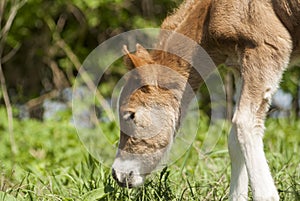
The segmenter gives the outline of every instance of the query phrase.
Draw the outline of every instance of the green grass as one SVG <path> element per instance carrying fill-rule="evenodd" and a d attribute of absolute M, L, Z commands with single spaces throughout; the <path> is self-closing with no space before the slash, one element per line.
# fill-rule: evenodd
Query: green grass
<path fill-rule="evenodd" d="M 124 189 L 117 186 L 110 174 L 110 169 L 103 166 L 89 155 L 79 139 L 75 130 L 67 118 L 57 121 L 41 122 L 30 120 L 14 122 L 16 142 L 19 148 L 17 155 L 12 155 L 10 149 L 9 136 L 6 131 L 7 127 L 4 110 L 0 109 L 0 118 L 0 200 L 113 200 L 224 200 L 228 199 L 230 172 L 230 163 L 226 145 L 229 126 L 225 126 L 218 142 L 213 151 L 206 155 L 201 154 L 200 148 L 207 126 L 207 119 L 202 121 L 198 133 L 197 139 L 185 155 L 180 158 L 177 162 L 149 177 L 144 186 L 136 189 Z M 268 119 L 266 125 L 265 146 L 266 154 L 282 200 L 300 200 L 300 122 L 293 119 Z M 116 132 L 117 128 L 109 124 L 103 131 L 108 132 Z"/>

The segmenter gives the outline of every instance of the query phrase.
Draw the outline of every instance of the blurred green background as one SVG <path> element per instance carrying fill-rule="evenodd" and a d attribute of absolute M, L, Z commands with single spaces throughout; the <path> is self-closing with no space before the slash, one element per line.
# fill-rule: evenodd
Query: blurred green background
<path fill-rule="evenodd" d="M 42 112 L 39 106 L 45 99 L 57 97 L 56 89 L 58 92 L 73 85 L 79 68 L 82 63 L 91 51 L 104 41 L 123 32 L 139 28 L 154 27 L 159 27 L 165 17 L 172 12 L 180 4 L 181 0 L 101 0 L 97 1 L 91 0 L 70 0 L 66 1 L 60 0 L 53 1 L 47 0 L 2 0 L 0 9 L 1 39 L 0 48 L 2 69 L 4 73 L 8 93 L 11 103 L 15 105 L 22 105 L 28 103 L 26 106 L 30 113 L 31 117 L 41 118 Z M 293 99 L 293 109 L 298 115 L 299 109 L 299 82 L 300 68 L 293 68 L 285 74 L 282 84 L 283 91 L 291 93 Z M 101 81 L 100 92 L 107 98 L 110 94 L 114 85 L 126 71 L 120 60 L 113 64 L 118 67 L 108 69 Z M 221 71 L 225 83 L 229 88 L 233 88 L 232 77 L 224 67 Z M 204 86 L 201 91 L 203 96 L 203 109 L 209 113 L 209 108 L 205 108 L 210 102 Z M 27 102 L 38 97 L 42 98 L 31 102 Z"/>
<path fill-rule="evenodd" d="M 54 89 L 60 89 L 72 85 L 77 72 L 76 65 L 78 60 L 81 64 L 91 51 L 107 39 L 126 31 L 139 28 L 152 27 L 158 27 L 167 14 L 181 1 L 153 0 L 134 1 L 130 0 L 101 0 L 97 1 L 89 0 L 70 0 L 66 1 L 60 0 L 53 1 L 49 0 L 29 0 L 25 1 L 15 0 L 5 0 L 0 3 L 5 5 L 2 15 L 1 27 L 3 28 L 9 17 L 13 4 L 21 4 L 16 14 L 11 27 L 5 40 L 2 45 L 5 45 L 2 57 L 3 68 L 7 83 L 9 93 L 13 103 L 23 103 L 31 99 Z M 120 77 L 125 71 L 125 69 L 119 68 L 109 74 L 109 80 L 112 77 Z M 60 79 L 57 82 L 55 76 Z M 7 54 L 11 55 L 8 60 Z"/>

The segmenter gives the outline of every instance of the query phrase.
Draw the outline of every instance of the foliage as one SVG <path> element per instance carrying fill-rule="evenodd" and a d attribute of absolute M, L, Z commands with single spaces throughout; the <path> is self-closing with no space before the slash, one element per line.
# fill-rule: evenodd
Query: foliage
<path fill-rule="evenodd" d="M 283 82 L 281 83 L 281 87 L 286 91 L 291 93 L 294 96 L 292 97 L 297 97 L 300 83 L 299 81 L 300 73 L 300 68 L 296 66 L 296 67 L 290 69 L 286 72 L 285 73 L 283 77 Z"/>
<path fill-rule="evenodd" d="M 26 101 L 44 92 L 57 88 L 53 80 L 55 75 L 48 61 L 57 64 L 59 70 L 63 72 L 68 82 L 72 85 L 77 72 L 76 66 L 70 57 L 66 53 L 58 43 L 57 38 L 59 37 L 71 50 L 81 63 L 87 56 L 97 45 L 118 34 L 132 29 L 148 27 L 158 27 L 162 20 L 176 5 L 179 1 L 178 0 L 168 1 L 167 0 L 161 1 L 156 0 L 148 1 L 111 0 L 107 1 L 73 0 L 64 1 L 60 0 L 56 1 L 45 0 L 27 0 L 25 4 L 19 11 L 14 22 L 6 41 L 6 53 L 14 48 L 19 49 L 12 59 L 5 64 L 5 72 L 14 103 L 18 103 Z M 116 79 L 123 75 L 125 68 L 114 68 L 105 78 L 105 83 L 110 81 L 111 76 Z M 109 88 L 110 84 L 104 84 L 103 88 Z M 33 75 L 37 75 L 32 79 L 27 79 Z"/>

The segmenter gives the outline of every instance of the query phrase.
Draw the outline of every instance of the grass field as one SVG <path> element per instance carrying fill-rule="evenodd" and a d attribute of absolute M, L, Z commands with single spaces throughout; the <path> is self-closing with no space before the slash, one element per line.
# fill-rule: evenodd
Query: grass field
<path fill-rule="evenodd" d="M 123 200 L 227 200 L 229 191 L 230 163 L 226 145 L 229 126 L 225 126 L 218 142 L 213 151 L 206 155 L 201 155 L 199 150 L 206 128 L 207 120 L 203 120 L 196 140 L 184 156 L 174 164 L 151 176 L 143 187 L 135 189 L 123 189 L 118 187 L 111 177 L 109 168 L 103 166 L 89 155 L 79 139 L 75 129 L 66 117 L 58 121 L 39 122 L 34 120 L 14 121 L 15 136 L 18 147 L 18 153 L 13 156 L 10 150 L 9 135 L 6 131 L 7 127 L 4 108 L 0 112 L 0 168 L 1 173 L 0 180 L 0 200 Z M 267 128 L 265 138 L 264 137 L 266 154 L 282 200 L 291 201 L 300 199 L 300 121 L 292 119 L 268 119 L 266 124 Z M 110 124 L 106 129 L 111 132 L 116 132 L 117 128 Z"/>

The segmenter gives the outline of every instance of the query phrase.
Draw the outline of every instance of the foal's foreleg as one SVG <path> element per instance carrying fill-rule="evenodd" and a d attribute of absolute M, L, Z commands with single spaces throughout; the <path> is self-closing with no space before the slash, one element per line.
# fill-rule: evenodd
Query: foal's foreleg
<path fill-rule="evenodd" d="M 280 200 L 265 157 L 262 138 L 264 133 L 264 121 L 272 95 L 276 90 L 281 79 L 282 74 L 289 60 L 290 48 L 288 41 L 282 49 L 275 49 L 267 44 L 262 44 L 256 48 L 246 49 L 243 51 L 242 64 L 242 88 L 238 106 L 233 118 L 233 123 L 236 130 L 236 138 L 240 147 L 245 163 L 249 178 L 254 200 L 259 201 L 275 201 Z M 242 180 L 244 173 L 243 166 L 240 164 L 240 172 L 241 176 L 238 181 L 242 182 Z M 237 195 L 245 193 L 245 187 L 239 189 L 243 192 L 236 192 Z"/>
<path fill-rule="evenodd" d="M 229 153 L 231 161 L 231 170 L 230 191 L 229 200 L 232 201 L 244 201 L 248 200 L 248 177 L 246 168 L 245 161 L 240 145 L 237 138 L 237 130 L 236 125 L 233 125 L 228 139 L 228 145 Z M 241 80 L 239 79 L 236 83 L 236 85 L 238 96 L 240 96 L 241 88 Z"/>
<path fill-rule="evenodd" d="M 246 201 L 248 198 L 248 177 L 246 168 L 245 164 L 245 160 L 238 141 L 237 136 L 237 129 L 235 125 L 234 124 L 229 135 L 228 144 L 229 152 L 231 160 L 231 174 L 230 189 L 230 193 L 229 200 L 234 201 Z"/>

